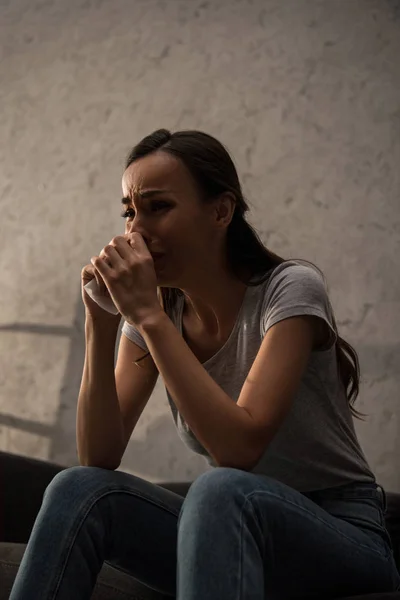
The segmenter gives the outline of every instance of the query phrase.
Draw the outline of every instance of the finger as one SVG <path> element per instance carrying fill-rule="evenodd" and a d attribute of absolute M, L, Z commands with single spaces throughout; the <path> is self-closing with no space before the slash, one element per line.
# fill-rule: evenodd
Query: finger
<path fill-rule="evenodd" d="M 112 267 L 116 268 L 122 264 L 124 260 L 115 247 L 109 244 L 105 246 L 99 258 L 104 258 L 108 265 Z M 103 257 L 102 256 L 103 253 Z"/>
<path fill-rule="evenodd" d="M 111 262 L 108 258 L 106 252 L 107 245 L 101 251 L 99 254 L 99 258 L 103 259 L 111 268 Z"/>
<path fill-rule="evenodd" d="M 97 269 L 105 282 L 105 284 L 108 280 L 112 272 L 112 268 L 107 264 L 106 260 L 97 256 L 91 258 L 91 262 L 93 266 Z"/>
<path fill-rule="evenodd" d="M 94 273 L 96 280 L 99 292 L 103 294 L 105 293 L 106 289 L 105 283 L 100 274 L 96 269 L 94 269 Z"/>
<path fill-rule="evenodd" d="M 90 264 L 91 265 L 87 265 L 82 269 L 81 273 L 81 277 L 85 284 L 89 282 L 93 279 L 95 275 L 95 271 L 94 267 Z"/>
<path fill-rule="evenodd" d="M 131 232 L 133 233 L 128 234 L 128 240 L 130 244 L 140 246 L 141 242 L 144 243 L 143 237 L 140 233 L 136 232 Z"/>
<path fill-rule="evenodd" d="M 126 236 L 115 236 L 111 241 L 109 245 L 115 248 L 121 257 L 121 258 L 126 259 L 130 258 L 132 250 L 132 247 L 129 240 Z"/>
<path fill-rule="evenodd" d="M 150 254 L 148 247 L 142 235 L 137 232 L 136 232 L 129 234 L 129 243 L 134 250 L 141 253 L 142 254 L 146 254 L 144 255 Z"/>

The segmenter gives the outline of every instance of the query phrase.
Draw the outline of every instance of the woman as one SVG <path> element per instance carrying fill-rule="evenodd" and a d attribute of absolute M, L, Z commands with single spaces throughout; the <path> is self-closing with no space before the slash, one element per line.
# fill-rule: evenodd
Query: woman
<path fill-rule="evenodd" d="M 195 131 L 170 132 L 160 129 L 142 140 L 130 153 L 122 179 L 125 234 L 114 238 L 82 271 L 82 286 L 95 277 L 102 292 L 110 295 L 119 312 L 117 316 L 105 311 L 82 290 L 86 313 L 86 356 L 77 411 L 77 446 L 81 466 L 69 468 L 57 475 L 48 486 L 11 594 L 11 600 L 89 599 L 103 560 L 129 572 L 149 586 L 182 600 L 212 600 L 329 597 L 395 590 L 400 583 L 384 521 L 384 492 L 376 482 L 357 440 L 351 416 L 360 383 L 356 352 L 339 336 L 322 275 L 314 266 L 293 260 L 286 261 L 266 249 L 244 217 L 247 207 L 233 162 L 224 147 L 211 136 Z M 116 471 L 131 435 L 161 373 L 178 431 L 186 445 L 205 456 L 215 468 L 195 479 L 185 499 L 137 477 Z M 121 315 L 125 321 L 114 372 L 114 349 Z"/>

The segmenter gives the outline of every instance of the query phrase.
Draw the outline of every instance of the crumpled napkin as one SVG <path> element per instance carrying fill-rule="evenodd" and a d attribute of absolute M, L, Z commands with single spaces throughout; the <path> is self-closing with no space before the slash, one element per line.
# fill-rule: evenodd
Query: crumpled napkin
<path fill-rule="evenodd" d="M 84 286 L 84 288 L 92 300 L 96 302 L 101 308 L 112 314 L 117 315 L 119 311 L 111 298 L 100 293 L 98 285 L 95 278 L 88 283 Z"/>

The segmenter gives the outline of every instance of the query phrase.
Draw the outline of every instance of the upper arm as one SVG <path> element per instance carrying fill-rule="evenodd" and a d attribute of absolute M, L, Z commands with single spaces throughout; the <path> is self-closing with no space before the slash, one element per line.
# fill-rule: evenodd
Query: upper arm
<path fill-rule="evenodd" d="M 281 321 L 270 327 L 266 334 L 242 388 L 237 404 L 245 410 L 251 418 L 252 433 L 251 438 L 254 445 L 251 453 L 253 457 L 253 466 L 258 462 L 266 448 L 278 430 L 289 411 L 307 365 L 312 349 L 321 342 L 319 317 L 307 316 L 293 316 Z"/>
<path fill-rule="evenodd" d="M 127 444 L 138 421 L 154 389 L 159 373 L 151 356 L 151 354 L 137 365 L 133 364 L 146 353 L 144 350 L 132 341 L 125 334 L 121 334 L 115 371 L 116 389 L 125 431 L 125 442 Z"/>

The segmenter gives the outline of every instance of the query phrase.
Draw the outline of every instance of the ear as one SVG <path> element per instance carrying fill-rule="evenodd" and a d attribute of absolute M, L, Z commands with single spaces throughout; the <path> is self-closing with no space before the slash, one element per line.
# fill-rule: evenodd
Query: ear
<path fill-rule="evenodd" d="M 215 209 L 216 213 L 216 221 L 218 226 L 225 228 L 229 225 L 232 219 L 235 210 L 236 204 L 236 200 L 234 194 L 228 191 L 220 195 L 216 200 Z"/>

